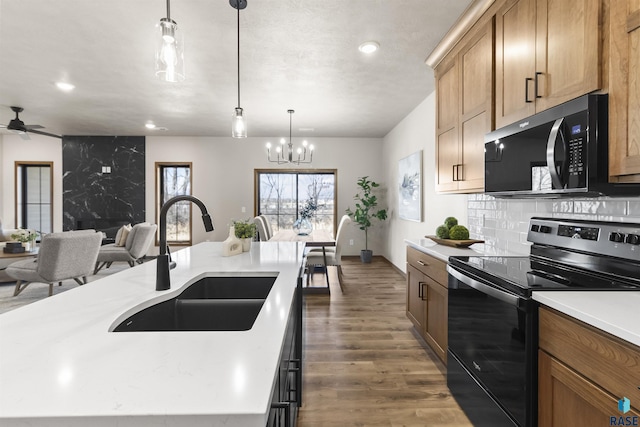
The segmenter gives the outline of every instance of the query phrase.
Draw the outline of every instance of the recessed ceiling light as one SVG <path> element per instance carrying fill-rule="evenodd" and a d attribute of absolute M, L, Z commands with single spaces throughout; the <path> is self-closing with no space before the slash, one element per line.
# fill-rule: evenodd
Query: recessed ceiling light
<path fill-rule="evenodd" d="M 156 125 L 152 123 L 146 123 L 145 126 L 147 129 L 155 129 L 156 127 Z"/>
<path fill-rule="evenodd" d="M 65 92 L 69 92 L 73 90 L 75 87 L 75 85 L 65 82 L 56 82 L 55 84 L 57 88 Z"/>
<path fill-rule="evenodd" d="M 379 46 L 379 43 L 374 41 L 368 41 L 361 44 L 358 49 L 362 52 L 368 54 L 372 53 L 378 50 Z"/>

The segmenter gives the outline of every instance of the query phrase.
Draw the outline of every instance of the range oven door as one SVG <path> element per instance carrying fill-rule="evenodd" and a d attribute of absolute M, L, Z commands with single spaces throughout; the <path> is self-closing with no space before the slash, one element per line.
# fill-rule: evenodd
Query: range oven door
<path fill-rule="evenodd" d="M 535 426 L 537 371 L 536 367 L 537 325 L 535 303 L 530 299 L 517 296 L 449 265 L 448 316 L 448 362 L 447 382 L 451 392 L 475 426 L 499 427 L 504 426 Z"/>

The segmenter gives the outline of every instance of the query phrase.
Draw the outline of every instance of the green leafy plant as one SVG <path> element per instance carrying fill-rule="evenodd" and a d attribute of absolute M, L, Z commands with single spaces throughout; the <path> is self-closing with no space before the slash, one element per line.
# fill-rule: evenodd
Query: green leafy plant
<path fill-rule="evenodd" d="M 250 219 L 238 221 L 233 221 L 235 232 L 236 237 L 241 239 L 248 238 L 254 238 L 256 233 L 256 226 L 254 222 Z"/>
<path fill-rule="evenodd" d="M 381 186 L 377 183 L 368 179 L 368 176 L 358 178 L 357 185 L 361 190 L 354 196 L 355 204 L 355 209 L 353 210 L 349 207 L 346 212 L 365 234 L 365 250 L 368 250 L 368 229 L 373 225 L 372 221 L 374 218 L 381 221 L 387 219 L 387 213 L 386 209 L 376 209 L 378 205 L 377 197 L 372 193 L 373 189 Z"/>
<path fill-rule="evenodd" d="M 15 233 L 11 234 L 11 238 L 16 241 L 23 243 L 24 243 L 37 240 L 38 233 L 31 230 L 21 229 Z"/>
<path fill-rule="evenodd" d="M 311 198 L 309 198 L 306 202 L 303 208 L 299 211 L 299 216 L 304 219 L 311 219 L 315 213 L 318 207 L 315 201 Z"/>

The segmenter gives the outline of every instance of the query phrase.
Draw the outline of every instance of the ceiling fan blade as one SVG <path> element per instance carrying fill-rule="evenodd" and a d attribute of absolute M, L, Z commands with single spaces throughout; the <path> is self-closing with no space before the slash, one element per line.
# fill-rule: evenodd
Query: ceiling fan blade
<path fill-rule="evenodd" d="M 31 129 L 29 129 L 28 132 L 41 135 L 62 139 L 62 136 L 42 131 L 35 130 Z"/>
<path fill-rule="evenodd" d="M 22 132 L 17 134 L 21 137 L 21 139 L 25 140 L 29 140 L 31 139 L 29 135 L 25 132 Z"/>
<path fill-rule="evenodd" d="M 44 127 L 45 126 L 37 125 L 25 125 L 25 128 L 30 131 L 30 130 L 37 129 L 43 129 Z"/>

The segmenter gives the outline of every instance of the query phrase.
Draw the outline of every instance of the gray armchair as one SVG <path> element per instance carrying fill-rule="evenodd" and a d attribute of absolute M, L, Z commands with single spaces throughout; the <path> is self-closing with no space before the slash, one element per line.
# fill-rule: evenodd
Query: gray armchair
<path fill-rule="evenodd" d="M 92 273 L 95 264 L 102 239 L 102 235 L 92 230 L 77 232 L 72 231 L 46 234 L 41 241 L 38 254 L 36 259 L 31 258 L 10 264 L 6 269 L 6 274 L 16 280 L 15 297 L 21 292 L 32 282 L 49 283 L 49 297 L 53 292 L 53 283 L 57 281 L 60 286 L 63 280 L 73 279 L 80 285 L 87 283 L 87 276 Z M 78 279 L 82 277 L 82 282 Z"/>
<path fill-rule="evenodd" d="M 109 244 L 101 247 L 95 265 L 94 274 L 96 274 L 104 267 L 109 268 L 113 262 L 126 262 L 132 267 L 137 263 L 142 263 L 142 259 L 146 254 L 150 248 L 153 242 L 157 228 L 156 224 L 141 223 L 133 226 L 126 239 L 125 246 L 116 246 L 116 244 Z"/>

